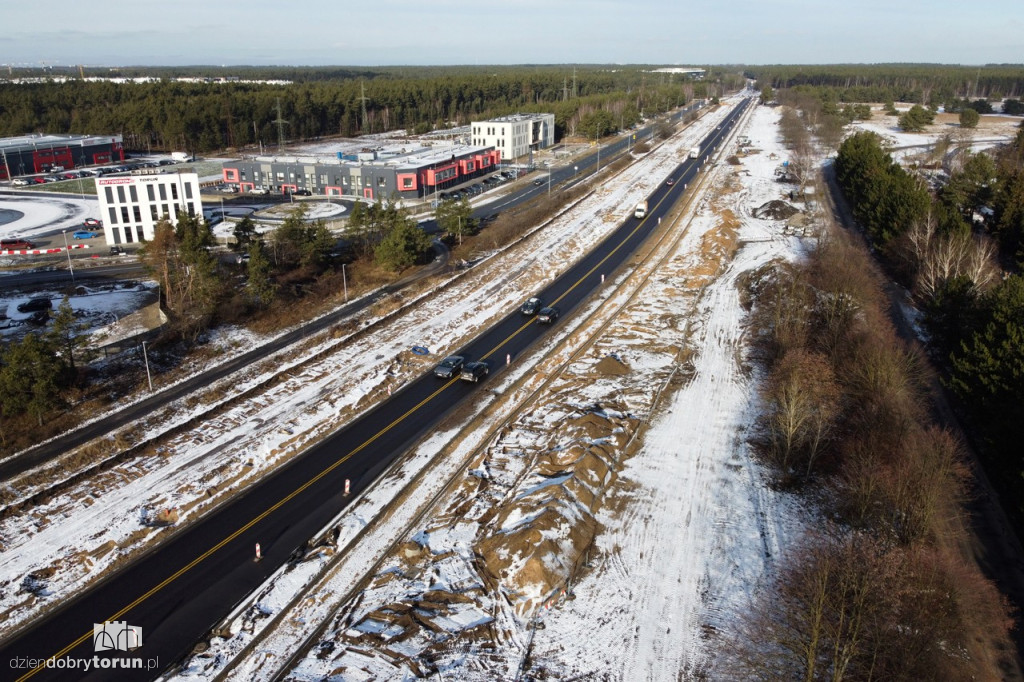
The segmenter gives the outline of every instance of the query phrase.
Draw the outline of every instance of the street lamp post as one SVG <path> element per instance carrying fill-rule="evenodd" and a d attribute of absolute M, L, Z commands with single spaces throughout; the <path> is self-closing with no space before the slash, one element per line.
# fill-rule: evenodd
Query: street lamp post
<path fill-rule="evenodd" d="M 73 285 L 75 281 L 72 262 L 70 255 L 70 249 L 67 241 L 66 234 L 66 230 L 63 230 L 62 233 L 64 240 L 66 253 L 68 261 L 70 274 L 71 274 L 72 281 Z"/>
<path fill-rule="evenodd" d="M 344 300 L 347 304 L 348 299 L 347 288 L 347 284 L 346 265 L 344 262 L 342 265 L 343 279 L 344 296 Z"/>
<path fill-rule="evenodd" d="M 146 342 L 143 340 L 142 344 L 145 366 L 146 366 L 147 378 L 150 392 L 153 393 L 153 386 L 151 377 L 150 368 L 148 362 L 148 355 L 146 349 Z"/>
<path fill-rule="evenodd" d="M 548 194 L 550 197 L 551 189 L 551 168 L 549 164 L 548 169 L 549 170 L 548 177 Z"/>
<path fill-rule="evenodd" d="M 574 174 L 573 178 L 575 182 L 576 175 L 578 171 L 578 165 L 574 165 Z"/>

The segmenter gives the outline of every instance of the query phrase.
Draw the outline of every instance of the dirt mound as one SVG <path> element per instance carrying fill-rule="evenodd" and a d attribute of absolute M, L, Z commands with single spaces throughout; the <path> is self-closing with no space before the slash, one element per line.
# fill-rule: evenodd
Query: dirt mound
<path fill-rule="evenodd" d="M 599 361 L 595 367 L 595 371 L 600 374 L 608 376 L 620 376 L 629 374 L 631 370 L 619 358 L 614 355 L 607 355 Z"/>
<path fill-rule="evenodd" d="M 763 219 L 784 220 L 789 218 L 800 211 L 786 202 L 779 200 L 772 200 L 752 210 L 752 215 L 756 218 Z"/>

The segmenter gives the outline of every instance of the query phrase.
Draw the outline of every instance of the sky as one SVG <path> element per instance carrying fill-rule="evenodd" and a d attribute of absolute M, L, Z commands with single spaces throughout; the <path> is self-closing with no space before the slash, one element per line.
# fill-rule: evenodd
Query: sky
<path fill-rule="evenodd" d="M 42 4 L 0 0 L 0 65 L 58 65 L 350 65 L 354 66 L 599 63 L 678 65 L 727 64 L 800 64 L 909 62 L 975 64 L 1024 62 L 1024 2 L 1017 0 L 954 1 L 808 0 L 513 0 L 507 2 L 452 0 L 379 0 L 375 2 L 317 0 L 289 3 L 278 0 L 105 0 L 100 3 L 54 0 Z"/>

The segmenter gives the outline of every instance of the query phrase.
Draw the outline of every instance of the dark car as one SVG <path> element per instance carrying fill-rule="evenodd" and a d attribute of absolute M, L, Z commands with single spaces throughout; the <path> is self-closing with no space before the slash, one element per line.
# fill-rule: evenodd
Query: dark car
<path fill-rule="evenodd" d="M 24 313 L 49 310 L 52 309 L 52 301 L 48 298 L 34 298 L 22 303 L 17 306 L 17 311 Z"/>
<path fill-rule="evenodd" d="M 307 189 L 300 188 L 293 191 L 292 194 L 299 196 L 311 196 L 311 191 Z"/>
<path fill-rule="evenodd" d="M 475 383 L 479 382 L 483 378 L 487 376 L 489 372 L 489 367 L 487 363 L 482 361 L 466 363 L 463 367 L 460 376 L 461 380 L 469 381 Z"/>
<path fill-rule="evenodd" d="M 521 305 L 520 312 L 524 315 L 533 316 L 543 307 L 543 300 L 536 296 L 530 298 Z"/>
<path fill-rule="evenodd" d="M 550 324 L 557 320 L 560 314 L 559 308 L 552 306 L 541 309 L 537 317 L 538 322 L 546 324 Z"/>
<path fill-rule="evenodd" d="M 546 180 L 541 179 L 537 179 L 533 181 L 534 186 L 540 186 L 544 184 Z"/>
<path fill-rule="evenodd" d="M 435 376 L 445 379 L 450 379 L 459 374 L 465 362 L 465 357 L 456 355 L 447 357 L 435 368 L 434 372 Z"/>
<path fill-rule="evenodd" d="M 668 178 L 665 184 L 668 186 L 672 186 L 674 183 L 674 178 Z"/>
<path fill-rule="evenodd" d="M 94 218 L 87 218 L 83 220 L 83 225 L 87 227 L 99 227 L 103 225 L 102 221 Z"/>
<path fill-rule="evenodd" d="M 126 253 L 125 249 L 119 246 L 111 246 L 109 250 L 110 255 L 121 255 Z"/>

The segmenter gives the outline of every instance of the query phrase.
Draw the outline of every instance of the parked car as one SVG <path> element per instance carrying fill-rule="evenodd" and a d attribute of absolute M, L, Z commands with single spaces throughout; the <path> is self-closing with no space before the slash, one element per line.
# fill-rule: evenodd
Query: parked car
<path fill-rule="evenodd" d="M 435 368 L 434 372 L 435 376 L 445 379 L 450 379 L 459 374 L 465 362 L 465 358 L 462 356 L 455 355 L 447 357 Z"/>
<path fill-rule="evenodd" d="M 537 322 L 545 324 L 550 324 L 557 320 L 560 314 L 559 308 L 552 306 L 541 309 L 537 317 Z"/>
<path fill-rule="evenodd" d="M 530 298 L 521 305 L 520 312 L 524 315 L 531 316 L 537 314 L 543 306 L 543 302 L 541 298 L 535 296 Z"/>
<path fill-rule="evenodd" d="M 483 361 L 467 362 L 463 367 L 460 376 L 461 380 L 469 381 L 475 383 L 479 382 L 483 378 L 487 376 L 489 372 L 489 367 L 487 363 Z"/>
<path fill-rule="evenodd" d="M 310 190 L 302 188 L 300 188 L 293 191 L 292 194 L 299 196 L 311 196 L 312 194 Z"/>
<path fill-rule="evenodd" d="M 255 195 L 269 195 L 269 190 L 265 188 L 257 188 L 253 187 L 249 192 L 250 194 Z"/>
<path fill-rule="evenodd" d="M 87 227 L 101 227 L 103 223 L 101 220 L 93 218 L 87 218 L 83 220 L 83 225 Z"/>
<path fill-rule="evenodd" d="M 77 230 L 72 235 L 74 239 L 90 239 L 96 237 L 97 233 L 92 231 L 86 230 Z"/>
<path fill-rule="evenodd" d="M 126 253 L 125 249 L 119 246 L 111 246 L 109 251 L 110 255 L 121 255 Z"/>
<path fill-rule="evenodd" d="M 0 242 L 0 250 L 7 250 L 9 249 L 16 250 L 32 249 L 36 246 L 32 242 L 22 239 L 2 239 Z"/>
<path fill-rule="evenodd" d="M 674 183 L 674 178 L 668 178 L 665 184 L 668 186 L 672 186 Z"/>
<path fill-rule="evenodd" d="M 16 178 L 12 180 L 12 185 L 17 186 L 25 186 L 29 184 L 29 180 L 22 178 Z"/>
<path fill-rule="evenodd" d="M 18 305 L 17 310 L 23 313 L 43 311 L 52 309 L 52 303 L 51 299 L 43 297 L 33 298 Z"/>
<path fill-rule="evenodd" d="M 226 193 L 237 193 L 238 188 L 232 185 L 224 185 L 219 188 L 219 192 Z"/>

